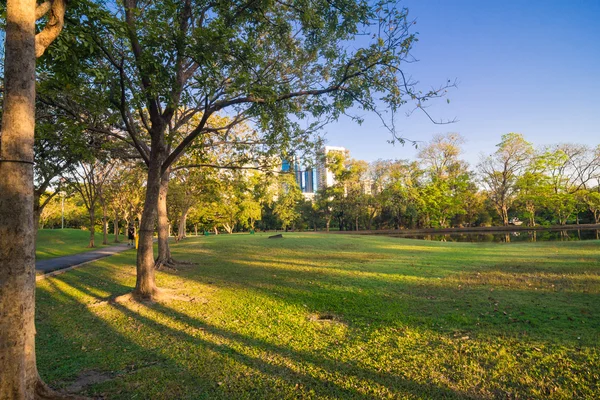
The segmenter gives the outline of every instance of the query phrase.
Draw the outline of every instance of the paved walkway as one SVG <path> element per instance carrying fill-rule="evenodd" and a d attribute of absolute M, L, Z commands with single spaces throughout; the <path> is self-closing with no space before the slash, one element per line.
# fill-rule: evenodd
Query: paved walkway
<path fill-rule="evenodd" d="M 122 252 L 129 249 L 133 249 L 133 247 L 126 244 L 119 244 L 90 251 L 66 256 L 36 261 L 36 271 L 46 274 L 57 271 L 71 268 L 89 262 Z"/>

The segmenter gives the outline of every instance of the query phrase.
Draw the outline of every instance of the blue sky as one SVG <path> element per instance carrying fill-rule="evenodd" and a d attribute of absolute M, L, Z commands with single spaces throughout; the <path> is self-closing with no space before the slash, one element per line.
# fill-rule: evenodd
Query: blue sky
<path fill-rule="evenodd" d="M 477 163 L 480 153 L 492 153 L 504 132 L 520 132 L 536 146 L 564 142 L 584 143 L 594 146 L 600 144 L 600 0 L 541 1 L 406 0 L 402 4 L 409 8 L 411 17 L 416 19 L 415 31 L 419 33 L 413 54 L 420 62 L 409 66 L 408 71 L 425 89 L 442 84 L 448 79 L 458 79 L 458 87 L 449 92 L 450 105 L 440 99 L 427 110 L 438 119 L 458 118 L 458 122 L 448 125 L 434 125 L 420 112 L 406 118 L 402 112 L 396 122 L 403 137 L 426 142 L 436 133 L 457 132 L 466 138 L 463 158 L 473 165 Z M 376 117 L 366 115 L 366 122 L 361 127 L 346 119 L 326 127 L 328 145 L 347 147 L 354 158 L 370 161 L 380 158 L 416 158 L 417 151 L 411 146 L 390 145 L 386 141 L 391 137 Z"/>

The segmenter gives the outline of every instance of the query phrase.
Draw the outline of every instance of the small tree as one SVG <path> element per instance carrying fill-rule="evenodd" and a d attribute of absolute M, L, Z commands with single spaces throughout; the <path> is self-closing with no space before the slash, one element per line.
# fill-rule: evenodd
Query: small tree
<path fill-rule="evenodd" d="M 104 185 L 109 178 L 113 170 L 113 164 L 99 159 L 95 159 L 90 161 L 80 161 L 76 167 L 71 167 L 67 175 L 64 177 L 68 179 L 69 184 L 81 197 L 89 215 L 89 226 L 90 234 L 89 247 L 95 247 L 95 237 L 96 209 L 99 203 L 106 204 L 103 195 Z M 103 230 L 106 235 L 106 207 L 103 207 Z"/>

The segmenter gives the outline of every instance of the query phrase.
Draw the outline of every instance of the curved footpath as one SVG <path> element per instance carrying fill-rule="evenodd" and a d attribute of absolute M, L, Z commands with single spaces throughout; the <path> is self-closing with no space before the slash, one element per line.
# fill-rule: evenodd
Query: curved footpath
<path fill-rule="evenodd" d="M 125 244 L 121 244 L 81 253 L 36 261 L 36 273 L 38 273 L 36 280 L 62 273 L 71 269 L 93 261 L 125 251 L 134 248 Z"/>

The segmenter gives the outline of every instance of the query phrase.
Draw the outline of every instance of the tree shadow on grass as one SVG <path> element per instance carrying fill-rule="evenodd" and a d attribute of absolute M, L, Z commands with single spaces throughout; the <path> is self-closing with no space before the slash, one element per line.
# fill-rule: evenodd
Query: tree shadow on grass
<path fill-rule="evenodd" d="M 561 277 L 553 272 L 549 279 L 541 279 L 548 287 L 529 287 L 522 283 L 509 282 L 505 285 L 486 284 L 477 276 L 467 277 L 464 272 L 454 270 L 452 275 L 443 279 L 408 279 L 401 273 L 394 277 L 362 271 L 349 272 L 347 267 L 310 267 L 316 264 L 309 260 L 305 267 L 298 259 L 262 258 L 258 255 L 237 258 L 226 253 L 217 266 L 209 263 L 199 268 L 183 272 L 178 276 L 224 288 L 248 289 L 299 308 L 306 306 L 313 313 L 330 312 L 341 316 L 349 326 L 362 328 L 369 324 L 373 330 L 383 326 L 418 325 L 444 332 L 467 331 L 482 337 L 513 336 L 521 339 L 525 335 L 539 341 L 567 343 L 578 347 L 583 344 L 578 337 L 593 338 L 600 326 L 593 304 L 599 302 L 598 293 L 584 293 L 575 289 L 550 287 L 550 283 L 559 285 Z M 507 271 L 497 266 L 478 269 L 486 276 L 513 274 L 516 282 L 519 268 L 509 267 Z M 538 271 L 541 278 L 551 274 L 544 268 L 525 268 L 529 271 Z M 568 281 L 577 277 L 572 274 L 563 279 Z"/>
<path fill-rule="evenodd" d="M 158 303 L 146 305 L 135 303 L 135 307 L 141 307 L 158 314 L 170 323 L 177 322 L 196 329 L 201 335 L 193 335 L 152 318 L 123 304 L 111 303 L 107 306 L 135 326 L 144 326 L 142 333 L 158 336 L 165 346 L 153 349 L 141 336 L 136 342 L 103 319 L 95 315 L 70 292 L 74 290 L 89 296 L 98 296 L 84 284 L 77 281 L 63 281 L 61 285 L 48 281 L 52 291 L 58 295 L 58 299 L 47 298 L 51 291 L 41 291 L 41 298 L 49 302 L 58 301 L 62 307 L 78 307 L 76 314 L 81 320 L 76 327 L 78 334 L 65 326 L 63 318 L 53 319 L 54 313 L 48 313 L 49 320 L 45 321 L 43 328 L 53 330 L 54 343 L 43 342 L 44 348 L 52 344 L 63 351 L 66 347 L 71 354 L 67 358 L 74 361 L 64 369 L 83 371 L 99 367 L 110 370 L 120 368 L 116 373 L 112 371 L 116 379 L 125 380 L 125 386 L 119 383 L 101 384 L 92 387 L 91 394 L 98 394 L 101 388 L 118 398 L 125 398 L 141 391 L 145 395 L 152 394 L 152 398 L 172 398 L 174 391 L 183 397 L 237 398 L 250 397 L 270 398 L 315 396 L 319 397 L 353 399 L 375 399 L 386 393 L 391 397 L 409 394 L 418 397 L 464 398 L 468 395 L 434 385 L 422 384 L 398 377 L 392 377 L 363 368 L 356 363 L 342 363 L 307 352 L 302 352 L 268 343 L 262 340 L 219 328 Z M 219 385 L 218 379 L 231 381 L 231 377 L 224 376 L 224 372 L 239 373 L 235 364 L 243 365 L 244 369 L 257 371 L 266 380 L 257 382 L 255 378 L 238 375 L 238 383 Z M 119 350 L 113 349 L 108 352 L 117 352 L 117 360 L 101 360 L 104 351 L 90 354 L 84 350 L 108 341 L 119 346 Z M 213 354 L 215 358 L 207 365 L 189 364 L 192 355 L 181 356 L 170 352 L 187 348 L 191 351 L 205 353 L 204 358 Z M 355 381 L 368 381 L 367 387 L 342 386 L 328 377 L 338 374 Z M 149 386 L 147 379 L 157 370 L 168 371 L 160 386 L 164 391 Z M 322 371 L 323 378 L 302 371 L 311 366 Z M 187 380 L 172 382 L 168 372 L 179 377 L 187 376 Z M 119 386 L 121 393 L 112 391 L 109 386 Z M 138 371 L 139 366 L 148 369 L 144 372 Z M 129 365 L 138 365 L 128 370 Z M 147 380 L 140 383 L 136 379 Z"/>

